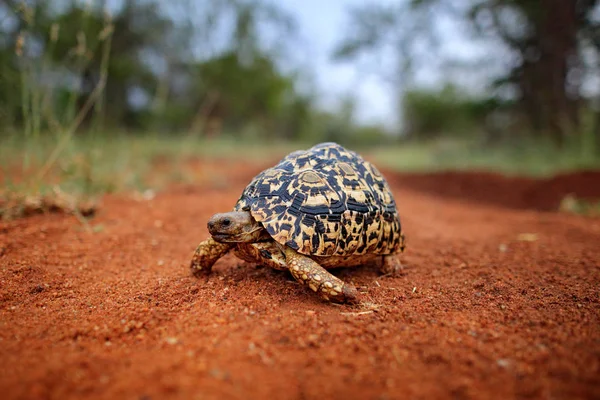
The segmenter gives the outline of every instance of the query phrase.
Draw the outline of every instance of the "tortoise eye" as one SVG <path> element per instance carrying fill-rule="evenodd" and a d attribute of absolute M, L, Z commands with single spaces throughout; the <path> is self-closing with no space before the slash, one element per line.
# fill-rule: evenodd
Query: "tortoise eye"
<path fill-rule="evenodd" d="M 222 221 L 222 226 L 226 227 L 230 225 L 231 224 L 231 220 L 228 218 L 224 218 Z"/>

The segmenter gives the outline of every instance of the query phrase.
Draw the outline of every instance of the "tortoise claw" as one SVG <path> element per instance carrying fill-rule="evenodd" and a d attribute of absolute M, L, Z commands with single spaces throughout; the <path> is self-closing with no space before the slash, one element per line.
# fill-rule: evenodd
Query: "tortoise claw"
<path fill-rule="evenodd" d="M 305 285 L 325 299 L 333 302 L 342 303 L 352 303 L 358 301 L 358 291 L 351 285 L 344 282 L 330 273 L 315 261 L 308 257 L 300 254 L 290 248 L 286 248 L 285 253 L 287 265 L 293 277 L 299 282 Z"/>
<path fill-rule="evenodd" d="M 352 285 L 346 284 L 344 284 L 342 291 L 342 292 L 344 296 L 344 302 L 351 303 L 358 303 L 359 301 L 359 293 L 357 289 Z"/>

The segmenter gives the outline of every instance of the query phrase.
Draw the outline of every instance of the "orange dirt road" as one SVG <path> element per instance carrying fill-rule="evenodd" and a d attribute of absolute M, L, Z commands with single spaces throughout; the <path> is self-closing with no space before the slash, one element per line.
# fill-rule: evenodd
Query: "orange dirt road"
<path fill-rule="evenodd" d="M 194 279 L 187 267 L 196 244 L 207 237 L 206 222 L 211 213 L 231 209 L 248 180 L 264 166 L 235 164 L 224 171 L 228 185 L 206 178 L 195 185 L 173 187 L 151 199 L 122 195 L 106 197 L 92 224 L 102 228 L 88 234 L 74 217 L 57 214 L 36 216 L 0 223 L 0 397 L 4 399 L 448 399 L 528 398 L 535 399 L 600 399 L 600 218 L 586 218 L 553 211 L 566 191 L 600 198 L 600 173 L 584 173 L 541 182 L 475 174 L 404 175 L 385 173 L 395 193 L 409 247 L 403 258 L 404 272 L 399 277 L 380 276 L 375 266 L 333 271 L 358 287 L 364 301 L 360 306 L 330 305 L 293 281 L 289 274 L 245 263 L 229 255 L 219 262 L 209 279 Z M 213 164 L 195 163 L 197 171 L 217 168 Z"/>

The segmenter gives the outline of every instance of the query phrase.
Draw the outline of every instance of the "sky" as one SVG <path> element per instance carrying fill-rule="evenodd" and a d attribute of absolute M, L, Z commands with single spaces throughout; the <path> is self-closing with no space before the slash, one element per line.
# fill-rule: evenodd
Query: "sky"
<path fill-rule="evenodd" d="M 394 61 L 391 57 L 382 56 L 375 68 L 368 69 L 358 62 L 337 62 L 332 60 L 331 55 L 336 45 L 343 40 L 351 27 L 348 15 L 348 8 L 362 5 L 397 4 L 403 0 L 280 0 L 278 4 L 294 15 L 298 22 L 300 33 L 308 49 L 306 58 L 310 60 L 307 66 L 313 71 L 317 85 L 322 95 L 321 101 L 323 106 L 334 109 L 347 93 L 355 96 L 357 117 L 361 122 L 381 123 L 392 128 L 402 123 L 399 113 L 398 99 L 394 96 L 394 87 L 383 79 L 381 63 L 390 68 Z M 441 87 L 447 78 L 477 93 L 484 91 L 491 75 L 498 74 L 499 70 L 485 69 L 465 70 L 462 66 L 453 70 L 447 67 L 441 67 L 433 52 L 425 46 L 421 53 L 419 67 L 415 73 L 414 82 L 421 87 Z M 489 39 L 474 40 L 471 32 L 466 32 L 464 25 L 434 13 L 431 24 L 441 30 L 443 38 L 439 54 L 443 54 L 444 58 L 467 63 L 477 59 L 485 58 L 484 52 L 499 52 L 501 44 L 496 47 L 490 45 Z M 499 68 L 505 67 L 499 64 Z"/>
<path fill-rule="evenodd" d="M 336 44 L 343 39 L 348 27 L 347 12 L 348 7 L 369 3 L 390 3 L 390 0 L 281 0 L 279 4 L 284 8 L 294 14 L 297 19 L 302 37 L 306 42 L 309 48 L 307 56 L 310 60 L 309 66 L 312 70 L 318 87 L 323 96 L 321 102 L 326 107 L 335 108 L 342 97 L 349 93 L 356 96 L 358 118 L 365 122 L 385 122 L 394 119 L 396 105 L 390 89 L 375 72 L 367 72 L 360 70 L 355 63 L 348 62 L 340 63 L 331 60 L 331 54 Z"/>

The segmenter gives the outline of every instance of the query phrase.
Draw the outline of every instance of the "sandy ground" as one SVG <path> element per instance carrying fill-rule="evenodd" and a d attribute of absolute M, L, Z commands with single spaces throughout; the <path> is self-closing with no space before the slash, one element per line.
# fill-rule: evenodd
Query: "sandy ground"
<path fill-rule="evenodd" d="M 600 197 L 600 174 L 589 172 L 540 182 L 481 174 L 404 175 L 385 173 L 394 189 L 409 247 L 402 259 L 405 269 L 399 277 L 380 276 L 375 267 L 335 270 L 337 275 L 359 287 L 364 302 L 354 307 L 327 304 L 298 284 L 285 272 L 247 264 L 229 255 L 218 263 L 209 279 L 196 279 L 188 272 L 190 257 L 197 243 L 207 237 L 206 222 L 211 213 L 230 209 L 248 180 L 265 165 L 228 165 L 226 185 L 218 179 L 201 179 L 197 185 L 175 186 L 149 200 L 128 195 L 108 196 L 92 222 L 98 232 L 88 234 L 74 217 L 59 214 L 41 215 L 0 223 L 0 394 L 3 399 L 68 399 L 73 398 L 180 399 L 482 399 L 491 398 L 600 399 L 600 219 L 553 212 L 566 192 Z M 194 168 L 209 171 L 214 165 L 195 164 Z"/>

